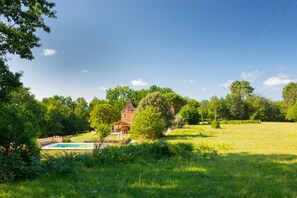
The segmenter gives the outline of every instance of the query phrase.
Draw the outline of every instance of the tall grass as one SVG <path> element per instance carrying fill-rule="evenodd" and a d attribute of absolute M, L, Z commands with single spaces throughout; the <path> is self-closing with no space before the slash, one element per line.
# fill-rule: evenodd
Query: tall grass
<path fill-rule="evenodd" d="M 151 145 L 120 147 L 115 150 L 106 150 L 105 155 L 95 154 L 96 163 L 88 165 L 81 155 L 76 156 L 74 161 L 84 162 L 84 166 L 79 163 L 76 174 L 64 174 L 52 173 L 32 181 L 20 182 L 16 184 L 0 184 L 0 197 L 106 197 L 297 197 L 297 179 L 296 175 L 297 165 L 297 123 L 263 123 L 259 125 L 250 124 L 244 125 L 221 125 L 221 129 L 215 130 L 208 126 L 187 126 L 183 129 L 173 130 L 166 138 L 167 142 L 165 147 L 161 142 L 152 150 Z M 186 143 L 178 145 L 194 145 L 189 149 L 185 149 L 187 154 L 173 154 L 184 146 L 179 146 L 179 149 L 173 149 L 174 145 L 181 142 Z M 170 151 L 169 146 L 173 146 Z"/>

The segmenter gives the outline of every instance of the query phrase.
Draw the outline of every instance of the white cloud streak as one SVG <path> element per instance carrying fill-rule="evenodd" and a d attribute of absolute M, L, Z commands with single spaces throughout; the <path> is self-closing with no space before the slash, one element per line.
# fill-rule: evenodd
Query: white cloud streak
<path fill-rule="evenodd" d="M 246 80 L 253 81 L 251 80 L 256 80 L 259 76 L 265 73 L 265 72 L 257 70 L 256 71 L 248 72 L 242 72 L 241 74 L 241 78 Z"/>
<path fill-rule="evenodd" d="M 220 87 L 226 87 L 226 88 L 230 87 L 230 86 L 233 82 L 233 80 L 228 80 L 228 81 L 217 86 Z"/>
<path fill-rule="evenodd" d="M 273 76 L 269 78 L 263 82 L 264 87 L 268 88 L 272 88 L 274 87 L 286 85 L 291 82 L 295 82 L 297 80 L 290 79 L 287 75 L 283 74 L 280 74 L 276 76 Z"/>
<path fill-rule="evenodd" d="M 85 73 L 90 73 L 88 70 L 84 69 L 82 69 L 82 72 Z"/>
<path fill-rule="evenodd" d="M 107 90 L 109 88 L 101 86 L 100 89 L 103 90 Z"/>
<path fill-rule="evenodd" d="M 133 80 L 131 81 L 131 85 L 136 86 L 145 86 L 148 84 L 140 79 L 137 80 Z"/>
<path fill-rule="evenodd" d="M 57 51 L 53 49 L 43 49 L 42 55 L 45 56 L 53 56 L 53 55 L 57 54 Z"/>

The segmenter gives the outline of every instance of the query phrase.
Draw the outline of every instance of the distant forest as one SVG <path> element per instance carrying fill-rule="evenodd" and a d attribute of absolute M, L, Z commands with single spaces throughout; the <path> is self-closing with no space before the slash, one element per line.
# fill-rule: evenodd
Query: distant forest
<path fill-rule="evenodd" d="M 185 119 L 188 124 L 196 124 L 208 122 L 215 120 L 252 120 L 281 122 L 288 121 L 297 121 L 297 83 L 292 82 L 283 88 L 283 101 L 271 101 L 270 99 L 253 94 L 253 89 L 248 81 L 234 81 L 230 87 L 230 93 L 225 97 L 220 98 L 213 96 L 208 100 L 196 101 L 196 100 L 181 96 L 169 88 L 163 88 L 154 85 L 147 89 L 134 90 L 126 86 L 118 86 L 112 89 L 106 90 L 106 99 L 102 100 L 95 97 L 89 104 L 82 96 L 74 100 L 70 97 L 56 96 L 42 99 L 42 101 L 37 101 L 32 93 L 26 88 L 22 87 L 17 89 L 10 94 L 10 98 L 13 104 L 22 109 L 32 112 L 33 118 L 39 127 L 41 137 L 56 135 L 69 135 L 91 130 L 90 121 L 91 112 L 99 105 L 106 104 L 113 110 L 100 110 L 105 112 L 105 116 L 111 117 L 110 122 L 119 120 L 121 111 L 129 99 L 136 108 L 140 100 L 150 93 L 159 92 L 167 99 L 169 105 L 175 109 L 175 114 L 185 115 L 195 117 L 195 119 L 189 120 Z M 181 109 L 187 114 L 180 114 Z"/>

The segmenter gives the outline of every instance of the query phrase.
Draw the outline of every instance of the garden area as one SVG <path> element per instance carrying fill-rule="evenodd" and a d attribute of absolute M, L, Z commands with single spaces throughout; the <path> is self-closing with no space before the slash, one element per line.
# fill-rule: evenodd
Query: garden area
<path fill-rule="evenodd" d="M 97 155 L 97 161 L 87 162 L 82 163 L 84 154 L 80 154 L 81 164 L 75 167 L 76 171 L 62 172 L 58 171 L 43 175 L 34 180 L 22 181 L 11 184 L 0 184 L 0 197 L 7 197 L 100 197 L 179 197 L 184 196 L 193 197 L 297 197 L 297 178 L 296 174 L 297 164 L 297 123 L 263 123 L 261 124 L 235 124 L 221 125 L 221 129 L 212 129 L 209 125 L 199 126 L 186 126 L 181 129 L 177 129 L 166 135 L 162 141 L 156 141 L 149 146 L 144 146 L 140 144 L 111 148 L 101 155 Z M 73 158 L 68 155 L 68 160 Z M 192 144 L 192 148 L 187 147 Z"/>

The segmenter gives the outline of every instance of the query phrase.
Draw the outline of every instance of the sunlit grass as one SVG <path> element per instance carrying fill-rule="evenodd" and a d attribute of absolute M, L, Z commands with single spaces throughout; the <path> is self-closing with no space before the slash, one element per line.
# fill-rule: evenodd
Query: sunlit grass
<path fill-rule="evenodd" d="M 161 160 L 144 158 L 131 163 L 108 165 L 103 165 L 87 169 L 81 169 L 78 174 L 61 177 L 54 175 L 40 177 L 32 181 L 26 181 L 15 184 L 0 184 L 0 197 L 297 197 L 297 123 L 263 123 L 261 124 L 233 125 L 221 125 L 222 129 L 215 130 L 207 126 L 188 126 L 184 129 L 175 130 L 166 137 L 170 142 L 191 142 L 197 145 L 211 146 L 218 149 L 219 153 L 217 157 L 209 159 L 202 156 L 192 157 L 165 158 Z"/>
<path fill-rule="evenodd" d="M 88 133 L 82 133 L 75 136 L 71 137 L 71 142 L 78 143 L 91 142 L 97 139 L 98 141 L 98 135 L 96 133 L 90 132 Z M 111 134 L 107 136 L 109 137 L 104 138 L 107 140 L 121 140 L 129 138 L 131 136 L 128 134 L 119 135 L 115 134 Z"/>
<path fill-rule="evenodd" d="M 181 141 L 190 142 L 198 144 L 208 144 L 219 148 L 220 152 L 227 153 L 238 153 L 245 152 L 253 154 L 297 154 L 297 123 L 263 123 L 261 124 L 253 124 L 221 125 L 221 129 L 212 129 L 209 125 L 197 126 L 186 126 L 186 129 L 179 129 L 174 131 L 168 135 L 169 141 Z"/>

